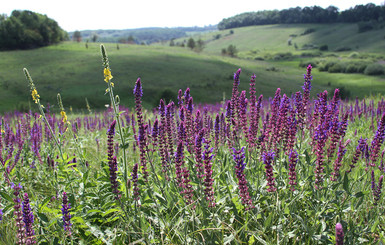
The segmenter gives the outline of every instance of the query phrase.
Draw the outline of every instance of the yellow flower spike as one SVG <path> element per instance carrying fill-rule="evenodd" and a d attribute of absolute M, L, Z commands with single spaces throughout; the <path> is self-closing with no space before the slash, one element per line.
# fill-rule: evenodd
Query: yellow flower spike
<path fill-rule="evenodd" d="M 61 114 L 63 123 L 66 123 L 67 121 L 67 116 L 65 111 L 61 111 L 60 114 Z"/>
<path fill-rule="evenodd" d="M 31 93 L 31 95 L 35 103 L 38 103 L 40 97 L 36 89 L 33 89 Z"/>
<path fill-rule="evenodd" d="M 111 81 L 110 80 L 114 77 L 111 75 L 111 72 L 109 68 L 104 68 L 104 79 L 105 77 L 104 81 L 107 83 Z M 113 86 L 113 83 L 110 84 Z"/>

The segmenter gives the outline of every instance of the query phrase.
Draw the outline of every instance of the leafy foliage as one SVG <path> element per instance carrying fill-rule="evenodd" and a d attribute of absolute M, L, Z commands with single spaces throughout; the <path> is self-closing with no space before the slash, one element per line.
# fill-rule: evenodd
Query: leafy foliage
<path fill-rule="evenodd" d="M 11 16 L 7 18 L 4 15 L 0 21 L 0 48 L 4 50 L 25 49 L 35 48 L 55 44 L 68 38 L 67 33 L 60 28 L 56 21 L 49 18 L 45 15 L 38 14 L 31 11 L 20 11 L 16 10 L 12 12 Z"/>
<path fill-rule="evenodd" d="M 324 8 L 318 6 L 306 7 L 302 8 L 298 7 L 280 10 L 267 10 L 255 12 L 249 12 L 240 14 L 233 17 L 223 19 L 217 26 L 220 30 L 246 26 L 256 25 L 279 24 L 310 23 L 324 23 L 347 22 L 376 21 L 380 21 L 385 19 L 385 6 L 377 6 L 371 3 L 364 5 L 357 5 L 353 8 L 339 12 L 337 7 L 331 6 Z M 367 27 L 363 27 L 362 31 L 367 29 Z"/>

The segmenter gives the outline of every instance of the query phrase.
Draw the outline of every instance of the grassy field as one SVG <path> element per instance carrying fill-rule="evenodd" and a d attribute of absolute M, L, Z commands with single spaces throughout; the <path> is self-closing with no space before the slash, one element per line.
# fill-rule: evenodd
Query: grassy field
<path fill-rule="evenodd" d="M 190 87 L 197 103 L 214 103 L 230 96 L 231 88 L 227 85 L 232 82 L 233 73 L 240 67 L 242 68 L 241 80 L 247 81 L 254 72 L 257 76 L 257 93 L 272 97 L 276 87 L 280 87 L 282 91 L 288 94 L 297 90 L 302 83 L 303 68 L 297 65 L 301 62 L 311 62 L 313 58 L 301 56 L 305 53 L 321 53 L 317 50 L 295 50 L 294 43 L 300 48 L 305 44 L 328 45 L 330 50 L 340 47 L 351 47 L 352 51 L 335 53 L 330 51 L 322 53 L 322 57 L 330 55 L 335 59 L 348 59 L 350 53 L 355 52 L 375 61 L 383 59 L 385 42 L 381 31 L 374 31 L 358 34 L 356 25 L 339 24 L 332 27 L 324 25 L 276 25 L 238 28 L 230 35 L 228 30 L 196 35 L 206 41 L 206 47 L 200 54 L 185 48 L 156 45 L 151 46 L 121 45 L 118 50 L 116 44 L 106 44 L 109 55 L 114 58 L 111 65 L 115 79 L 116 91 L 122 99 L 121 103 L 127 106 L 133 106 L 133 100 L 131 96 L 134 83 L 138 77 L 142 77 L 145 97 L 144 105 L 148 108 L 154 107 L 161 97 L 168 98 L 176 98 L 177 90 Z M 106 88 L 100 69 L 99 43 L 89 43 L 87 50 L 84 43 L 67 42 L 58 45 L 39 49 L 23 51 L 1 52 L 0 69 L 0 79 L 1 91 L 0 112 L 17 109 L 26 111 L 30 106 L 28 85 L 25 83 L 22 68 L 27 67 L 34 78 L 39 91 L 44 95 L 42 102 L 57 105 L 56 94 L 61 93 L 65 108 L 85 109 L 87 98 L 92 108 L 100 108 L 109 103 L 108 97 L 101 94 Z M 362 98 L 371 94 L 385 93 L 385 76 L 367 76 L 360 74 L 334 74 L 313 70 L 317 77 L 313 82 L 314 91 L 331 90 L 343 87 L 350 97 L 358 97 Z M 236 45 L 239 58 L 232 58 L 221 55 L 221 49 L 231 44 Z M 290 59 L 275 59 L 276 54 L 290 52 Z M 293 38 L 291 47 L 286 43 L 292 34 L 298 36 Z M 308 28 L 314 28 L 314 32 L 301 36 Z M 213 41 L 213 36 L 221 33 L 221 38 Z M 247 89 L 247 82 L 243 82 L 240 89 Z"/>

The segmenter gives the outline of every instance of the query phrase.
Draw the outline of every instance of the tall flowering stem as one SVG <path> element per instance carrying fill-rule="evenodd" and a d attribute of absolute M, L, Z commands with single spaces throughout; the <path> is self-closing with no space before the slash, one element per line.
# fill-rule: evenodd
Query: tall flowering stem
<path fill-rule="evenodd" d="M 364 151 L 367 140 L 366 138 L 364 139 L 361 137 L 358 142 L 355 153 L 354 153 L 352 161 L 350 165 L 350 169 L 346 172 L 351 172 L 354 167 L 355 169 L 355 164 L 357 163 L 359 158 Z"/>
<path fill-rule="evenodd" d="M 307 111 L 309 107 L 310 91 L 312 87 L 311 84 L 312 78 L 313 78 L 311 74 L 312 68 L 313 67 L 309 64 L 307 68 L 307 71 L 305 75 L 304 73 L 304 79 L 305 81 L 303 87 L 302 101 L 302 105 L 300 111 L 298 112 L 299 114 L 299 124 L 300 128 L 303 128 L 305 124 L 306 117 Z"/>
<path fill-rule="evenodd" d="M 343 245 L 344 243 L 344 235 L 343 228 L 341 223 L 337 223 L 335 227 L 336 239 L 336 245 Z"/>
<path fill-rule="evenodd" d="M 142 87 L 140 78 L 138 78 L 135 85 L 133 92 L 135 97 L 135 105 L 136 103 L 135 109 L 137 117 L 138 125 L 139 129 L 138 130 L 139 135 L 138 140 L 140 152 L 140 161 L 142 169 L 142 171 L 145 181 L 147 181 L 148 177 L 147 167 L 146 156 L 147 150 L 146 152 L 147 146 L 147 136 L 146 129 L 147 125 L 144 125 L 142 111 L 141 99 L 143 95 Z"/>
<path fill-rule="evenodd" d="M 342 159 L 346 152 L 346 147 L 350 142 L 350 140 L 344 143 L 342 142 L 344 141 L 340 140 L 339 145 L 337 156 L 337 157 L 334 162 L 334 170 L 331 177 L 329 178 L 333 181 L 337 181 L 337 179 L 340 175 L 340 169 L 342 165 Z"/>
<path fill-rule="evenodd" d="M 205 188 L 204 192 L 206 196 L 206 200 L 208 201 L 208 205 L 209 207 L 213 207 L 217 204 L 215 204 L 214 190 L 213 186 L 214 180 L 212 177 L 213 172 L 212 169 L 212 160 L 214 156 L 212 153 L 214 148 L 210 148 L 210 141 L 204 139 L 204 150 L 203 154 L 204 168 L 205 171 L 204 176 L 204 184 Z"/>
<path fill-rule="evenodd" d="M 385 136 L 385 113 L 384 113 L 381 118 L 381 119 L 378 124 L 378 128 L 372 141 L 370 149 L 371 154 L 370 155 L 370 166 L 374 167 L 377 160 L 379 156 L 381 145 L 383 144 Z"/>
<path fill-rule="evenodd" d="M 29 198 L 27 193 L 25 193 L 24 196 L 24 200 L 22 204 L 23 214 L 23 218 L 25 230 L 25 244 L 34 244 L 36 243 L 35 232 L 32 226 L 34 221 L 34 216 L 30 206 Z"/>
<path fill-rule="evenodd" d="M 272 163 L 274 159 L 275 155 L 275 153 L 271 151 L 269 152 L 264 152 L 262 155 L 265 166 L 266 176 L 268 188 L 267 191 L 270 192 L 274 192 L 277 190 L 275 186 L 275 180 L 273 172 L 273 168 Z"/>
<path fill-rule="evenodd" d="M 61 147 L 61 145 L 58 139 L 55 135 L 52 128 L 49 123 L 46 117 L 44 112 L 43 107 L 40 102 L 40 97 L 38 93 L 34 83 L 31 76 L 26 68 L 23 69 L 26 79 L 29 83 L 31 91 L 31 94 L 32 98 L 34 101 L 38 106 L 39 111 L 47 127 L 48 127 L 51 134 L 59 151 L 63 162 L 64 162 L 64 159 Z"/>
<path fill-rule="evenodd" d="M 18 237 L 17 244 L 20 244 L 18 245 L 24 244 L 25 233 L 23 221 L 23 215 L 21 210 L 21 200 L 19 196 L 20 192 L 20 191 L 22 188 L 21 184 L 19 182 L 19 185 L 14 185 L 16 184 L 12 183 L 11 186 L 14 192 L 13 191 L 14 199 L 13 197 L 14 207 L 14 214 L 16 222 L 17 232 L 17 239 Z"/>
<path fill-rule="evenodd" d="M 68 234 L 66 235 L 71 236 L 71 227 L 72 225 L 70 219 L 71 219 L 71 215 L 69 212 L 71 208 L 71 204 L 68 201 L 67 193 L 65 192 L 63 192 L 62 201 L 62 210 L 61 208 L 62 214 L 63 223 L 64 231 Z"/>
<path fill-rule="evenodd" d="M 203 136 L 205 132 L 205 129 L 201 129 L 197 135 L 196 134 L 195 145 L 195 153 L 196 165 L 195 165 L 197 173 L 197 177 L 200 179 L 204 177 L 203 163 L 202 158 L 202 146 Z"/>
<path fill-rule="evenodd" d="M 238 106 L 238 97 L 239 93 L 238 89 L 240 82 L 240 77 L 241 69 L 239 68 L 235 74 L 234 72 L 233 83 L 232 93 L 231 102 L 231 114 L 230 118 L 235 118 L 235 114 L 237 114 Z"/>
<path fill-rule="evenodd" d="M 132 175 L 133 188 L 133 192 L 134 200 L 137 201 L 140 199 L 140 190 L 138 184 L 138 163 L 136 163 L 133 168 Z"/>
<path fill-rule="evenodd" d="M 289 154 L 289 185 L 291 186 L 291 190 L 294 191 L 297 184 L 296 179 L 297 181 L 296 166 L 296 165 L 298 161 L 298 154 L 295 150 L 291 150 Z"/>
<path fill-rule="evenodd" d="M 244 147 L 243 147 L 239 150 L 235 150 L 237 149 L 233 148 L 233 158 L 236 164 L 235 166 L 235 170 L 238 181 L 239 193 L 242 203 L 245 207 L 245 210 L 250 210 L 248 209 L 254 208 L 248 189 L 246 177 L 244 173 L 244 170 L 246 166 L 245 157 Z"/>
<path fill-rule="evenodd" d="M 371 173 L 371 177 L 372 181 L 371 186 L 373 192 L 374 202 L 374 203 L 372 204 L 377 205 L 380 199 L 381 194 L 382 190 L 383 182 L 383 175 L 381 175 L 379 179 L 378 183 L 377 185 L 375 181 L 374 170 L 372 170 Z"/>
<path fill-rule="evenodd" d="M 107 55 L 106 49 L 105 49 L 104 45 L 101 45 L 101 51 L 104 70 L 103 72 L 104 74 L 104 81 L 106 82 L 108 87 L 106 91 L 109 93 L 111 103 L 116 119 L 117 128 L 119 132 L 123 153 L 123 159 L 124 173 L 123 175 L 124 181 L 126 185 L 126 196 L 128 196 L 128 169 L 126 155 L 126 144 L 121 125 L 120 119 L 120 115 L 119 111 L 118 104 L 116 101 L 120 97 L 114 97 L 113 89 L 114 85 L 115 84 L 111 81 L 113 77 L 111 74 L 111 70 L 109 65 L 109 61 Z"/>

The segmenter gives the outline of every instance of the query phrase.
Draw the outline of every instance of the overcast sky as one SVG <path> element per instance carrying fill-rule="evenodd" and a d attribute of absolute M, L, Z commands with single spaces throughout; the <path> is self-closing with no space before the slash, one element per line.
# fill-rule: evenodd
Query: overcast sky
<path fill-rule="evenodd" d="M 30 10 L 38 13 L 45 14 L 50 18 L 56 20 L 61 27 L 67 31 L 83 30 L 106 29 L 127 29 L 145 27 L 171 27 L 184 26 L 182 27 L 213 25 L 217 24 L 224 18 L 230 17 L 245 12 L 264 10 L 282 9 L 299 6 L 302 7 L 316 5 L 325 8 L 331 5 L 336 6 L 340 10 L 344 10 L 359 4 L 373 3 L 377 5 L 383 4 L 384 0 L 363 1 L 353 0 L 327 0 L 319 1 L 297 0 L 267 0 L 262 1 L 254 0 L 181 0 L 107 0 L 103 1 L 95 0 L 64 0 L 59 1 L 53 0 L 3 0 L 0 5 L 0 13 L 10 15 L 13 10 Z"/>

